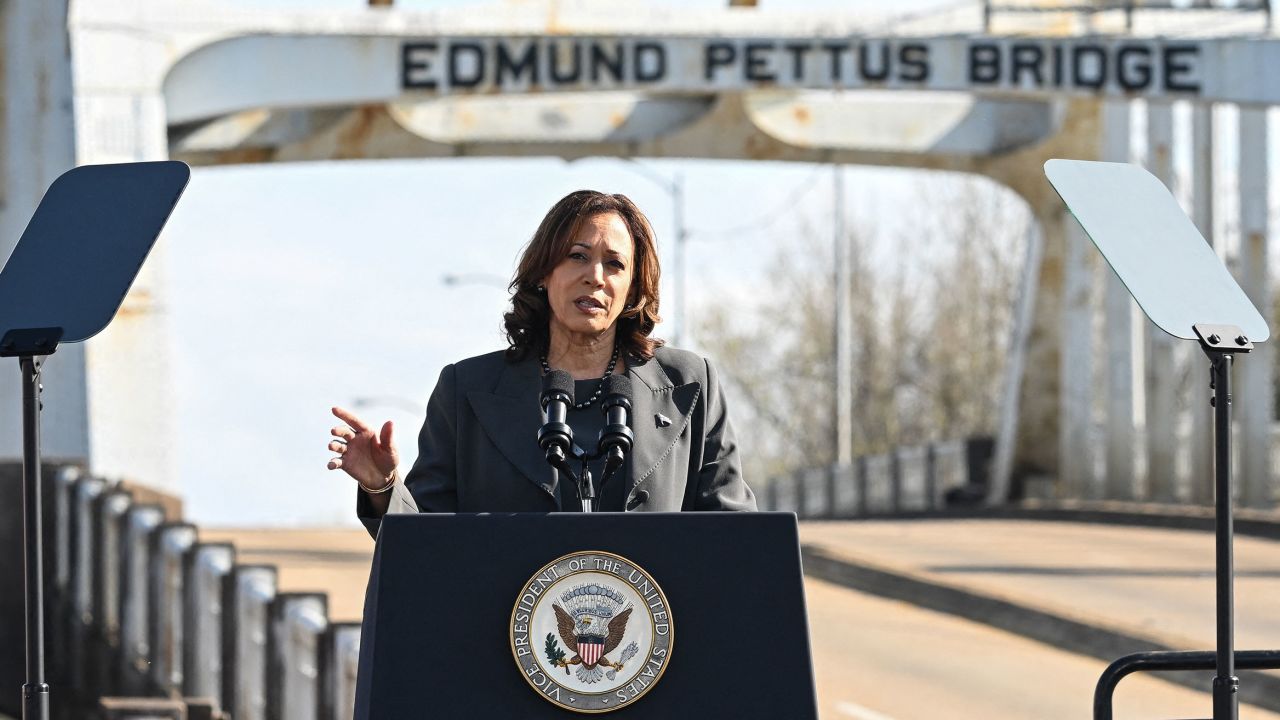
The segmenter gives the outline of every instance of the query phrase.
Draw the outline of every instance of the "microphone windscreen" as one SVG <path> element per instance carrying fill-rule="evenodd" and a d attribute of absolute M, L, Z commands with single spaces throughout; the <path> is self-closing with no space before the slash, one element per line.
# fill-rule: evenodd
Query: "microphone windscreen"
<path fill-rule="evenodd" d="M 609 375 L 603 380 L 602 387 L 602 394 L 606 397 L 613 395 L 620 395 L 630 400 L 632 396 L 630 379 L 624 375 Z"/>
<path fill-rule="evenodd" d="M 542 376 L 542 403 L 545 407 L 549 393 L 557 391 L 567 394 L 569 403 L 574 403 L 575 385 L 572 376 L 564 370 L 553 370 Z"/>

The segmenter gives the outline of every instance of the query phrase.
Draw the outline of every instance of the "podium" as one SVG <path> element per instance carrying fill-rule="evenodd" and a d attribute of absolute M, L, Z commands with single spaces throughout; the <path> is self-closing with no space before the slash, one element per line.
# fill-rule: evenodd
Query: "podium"
<path fill-rule="evenodd" d="M 395 514 L 383 518 L 366 595 L 355 712 L 357 720 L 475 717 L 537 719 L 600 713 L 619 718 L 721 717 L 802 720 L 817 717 L 796 519 L 792 513 L 699 513 Z"/>

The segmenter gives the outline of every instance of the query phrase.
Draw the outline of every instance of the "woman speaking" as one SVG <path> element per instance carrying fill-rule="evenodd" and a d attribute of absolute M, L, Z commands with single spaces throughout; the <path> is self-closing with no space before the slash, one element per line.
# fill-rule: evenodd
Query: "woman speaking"
<path fill-rule="evenodd" d="M 626 464 L 596 491 L 600 511 L 755 510 L 754 496 L 742 477 L 738 451 L 719 382 L 709 362 L 693 353 L 666 347 L 650 335 L 657 323 L 660 269 L 652 229 L 646 217 L 626 196 L 581 190 L 567 195 L 552 207 L 525 248 L 512 284 L 511 308 L 503 317 L 509 348 L 446 365 L 429 400 L 419 439 L 419 456 L 401 482 L 391 421 L 376 429 L 341 407 L 332 412 L 345 423 L 332 428 L 330 469 L 342 469 L 359 483 L 357 513 L 373 536 L 386 512 L 544 512 L 580 508 L 573 482 L 557 482 L 536 437 L 545 420 L 539 400 L 542 375 L 560 369 L 573 377 L 575 403 L 568 409 L 566 421 L 577 438 L 595 438 L 606 422 L 599 403 L 608 375 L 626 375 L 632 390 L 630 424 L 635 438 Z"/>

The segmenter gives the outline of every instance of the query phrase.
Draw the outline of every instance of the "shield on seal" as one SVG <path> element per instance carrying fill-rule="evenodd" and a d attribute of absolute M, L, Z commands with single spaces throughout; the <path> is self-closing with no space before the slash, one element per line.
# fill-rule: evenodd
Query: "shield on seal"
<path fill-rule="evenodd" d="M 598 636 L 578 636 L 578 653 L 582 660 L 585 666 L 589 668 L 595 666 L 599 661 L 603 652 L 605 638 Z"/>

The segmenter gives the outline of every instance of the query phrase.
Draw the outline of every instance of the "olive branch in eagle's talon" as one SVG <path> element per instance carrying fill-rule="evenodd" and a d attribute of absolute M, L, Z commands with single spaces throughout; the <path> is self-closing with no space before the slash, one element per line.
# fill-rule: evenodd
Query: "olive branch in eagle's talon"
<path fill-rule="evenodd" d="M 571 663 L 565 661 L 565 653 L 560 648 L 553 633 L 548 633 L 546 637 L 545 652 L 546 656 L 553 666 L 560 667 L 564 667 L 568 676 L 570 674 L 569 667 Z"/>

